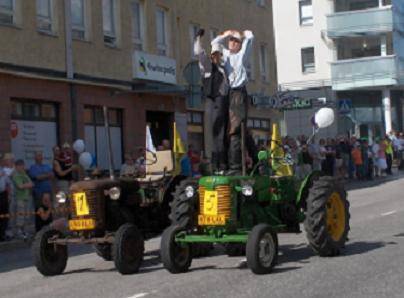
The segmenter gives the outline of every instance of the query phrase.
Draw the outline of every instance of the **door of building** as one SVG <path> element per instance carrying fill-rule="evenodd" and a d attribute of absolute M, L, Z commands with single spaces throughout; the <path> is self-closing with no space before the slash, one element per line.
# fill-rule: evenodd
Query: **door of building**
<path fill-rule="evenodd" d="M 161 145 L 163 140 L 172 140 L 173 132 L 173 128 L 174 114 L 168 112 L 146 111 L 146 121 L 149 125 L 152 137 L 153 143 L 156 148 Z"/>

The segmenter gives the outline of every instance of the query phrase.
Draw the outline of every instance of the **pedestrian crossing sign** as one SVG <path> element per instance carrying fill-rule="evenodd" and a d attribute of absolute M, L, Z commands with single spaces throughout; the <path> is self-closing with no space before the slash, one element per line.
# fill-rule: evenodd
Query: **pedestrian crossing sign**
<path fill-rule="evenodd" d="M 340 99 L 338 103 L 339 110 L 339 114 L 342 115 L 347 115 L 351 113 L 352 105 L 352 100 L 350 99 Z"/>

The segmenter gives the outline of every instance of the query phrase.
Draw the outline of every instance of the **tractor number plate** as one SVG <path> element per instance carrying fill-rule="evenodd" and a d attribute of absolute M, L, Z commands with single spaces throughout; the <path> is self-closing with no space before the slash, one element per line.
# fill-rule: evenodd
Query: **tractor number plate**
<path fill-rule="evenodd" d="M 199 215 L 198 218 L 198 225 L 202 225 L 200 226 L 207 225 L 225 225 L 225 216 L 223 215 L 217 215 L 213 216 L 209 215 Z"/>
<path fill-rule="evenodd" d="M 69 220 L 69 229 L 74 231 L 81 230 L 91 230 L 95 228 L 95 220 L 93 219 L 77 219 L 75 220 Z"/>
<path fill-rule="evenodd" d="M 218 212 L 218 195 L 217 191 L 205 191 L 204 196 L 203 214 L 205 215 L 209 215 L 216 216 Z"/>
<path fill-rule="evenodd" d="M 74 202 L 75 200 L 76 214 L 79 216 L 88 215 L 89 213 L 89 208 L 86 196 L 87 195 L 83 192 L 79 192 L 81 193 L 74 193 L 73 196 Z"/>

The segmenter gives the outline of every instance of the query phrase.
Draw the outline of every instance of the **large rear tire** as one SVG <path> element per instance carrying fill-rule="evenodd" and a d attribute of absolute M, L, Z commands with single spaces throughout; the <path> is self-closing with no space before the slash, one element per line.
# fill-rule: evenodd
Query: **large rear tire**
<path fill-rule="evenodd" d="M 350 217 L 349 208 L 346 192 L 341 185 L 339 185 L 333 177 L 325 176 L 314 181 L 307 198 L 306 218 L 304 224 L 309 243 L 314 252 L 321 256 L 334 256 L 340 254 L 340 250 L 344 247 L 347 240 L 348 233 L 350 229 L 349 222 Z"/>
<path fill-rule="evenodd" d="M 247 264 L 253 273 L 258 274 L 267 274 L 271 272 L 273 268 L 277 261 L 278 249 L 278 240 L 277 235 L 268 224 L 257 224 L 252 230 L 249 234 L 246 247 Z"/>
<path fill-rule="evenodd" d="M 123 224 L 118 230 L 115 235 L 115 238 L 112 249 L 114 262 L 117 269 L 121 274 L 130 274 L 137 273 L 143 260 L 144 246 L 144 240 L 142 235 L 136 226 L 132 224 Z"/>
<path fill-rule="evenodd" d="M 226 253 L 229 257 L 233 257 L 244 256 L 246 255 L 246 247 L 244 244 L 236 243 L 228 243 L 225 245 L 225 249 Z"/>
<path fill-rule="evenodd" d="M 178 225 L 174 225 L 167 228 L 163 233 L 161 239 L 161 256 L 162 262 L 165 268 L 170 272 L 174 274 L 187 272 L 192 262 L 192 245 L 185 243 L 177 243 L 175 240 L 176 235 L 184 229 Z"/>
<path fill-rule="evenodd" d="M 65 269 L 67 264 L 68 254 L 66 245 L 60 245 L 52 244 L 48 243 L 48 240 L 54 237 L 62 238 L 63 237 L 62 233 L 56 230 L 47 227 L 44 228 L 36 234 L 32 247 L 33 255 L 34 259 L 34 263 L 37 269 L 42 275 L 47 276 L 53 276 L 57 275 L 62 274 Z"/>
<path fill-rule="evenodd" d="M 189 230 L 195 228 L 197 225 L 197 217 L 199 197 L 198 196 L 198 180 L 191 178 L 187 178 L 179 183 L 176 188 L 175 192 L 173 194 L 173 200 L 171 204 L 171 211 L 169 217 L 171 221 L 171 225 L 176 225 L 184 229 Z M 211 250 L 213 249 L 213 245 L 208 243 L 207 244 L 196 243 L 198 244 L 192 244 L 193 257 L 204 257 L 209 255 Z M 194 196 L 190 198 L 186 196 L 186 187 L 192 186 L 194 190 Z"/>

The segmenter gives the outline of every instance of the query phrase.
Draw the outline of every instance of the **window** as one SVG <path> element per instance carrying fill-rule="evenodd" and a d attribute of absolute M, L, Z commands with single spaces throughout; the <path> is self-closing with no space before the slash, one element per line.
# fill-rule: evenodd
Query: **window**
<path fill-rule="evenodd" d="M 305 73 L 310 73 L 315 71 L 315 62 L 314 51 L 314 47 L 309 47 L 311 48 L 304 48 L 301 50 L 302 64 L 302 72 Z"/>
<path fill-rule="evenodd" d="M 248 128 L 264 130 L 269 130 L 270 128 L 270 120 L 266 119 L 253 118 L 249 118 L 247 121 L 247 126 Z"/>
<path fill-rule="evenodd" d="M 103 22 L 104 42 L 107 44 L 115 46 L 116 44 L 116 32 L 115 13 L 115 9 L 116 9 L 114 0 L 103 0 L 102 5 L 103 3 Z"/>
<path fill-rule="evenodd" d="M 261 7 L 265 7 L 265 0 L 256 0 L 257 5 Z"/>
<path fill-rule="evenodd" d="M 157 51 L 158 55 L 166 56 L 168 51 L 167 46 L 167 29 L 166 22 L 167 24 L 166 16 L 166 12 L 165 10 L 161 8 L 157 8 L 156 13 L 156 20 L 157 40 Z"/>
<path fill-rule="evenodd" d="M 203 124 L 203 113 L 201 112 L 188 112 L 187 115 L 187 122 L 190 124 L 199 125 Z"/>
<path fill-rule="evenodd" d="M 300 23 L 300 25 L 309 25 L 313 24 L 313 14 L 312 1 L 310 0 L 300 0 L 299 3 Z"/>
<path fill-rule="evenodd" d="M 52 30 L 52 0 L 37 0 L 36 2 L 37 16 L 37 26 L 38 30 L 42 31 L 51 32 Z"/>
<path fill-rule="evenodd" d="M 55 104 L 42 102 L 38 103 L 34 101 L 26 100 L 28 101 L 22 100 L 12 100 L 11 103 L 12 116 L 11 114 L 12 119 L 30 120 L 37 121 L 57 121 L 57 107 Z"/>
<path fill-rule="evenodd" d="M 210 40 L 212 40 L 218 36 L 218 29 L 212 28 L 210 31 Z"/>
<path fill-rule="evenodd" d="M 15 21 L 14 16 L 14 0 L 0 0 L 0 24 L 14 24 Z"/>
<path fill-rule="evenodd" d="M 262 44 L 260 47 L 260 64 L 261 80 L 265 82 L 266 81 L 268 80 L 268 69 L 267 52 L 267 48 L 265 44 Z"/>
<path fill-rule="evenodd" d="M 247 55 L 246 67 L 247 75 L 249 80 L 254 80 L 254 64 L 253 59 L 254 57 L 253 53 L 249 53 L 251 54 Z"/>
<path fill-rule="evenodd" d="M 103 112 L 102 107 L 92 106 L 85 106 L 84 110 L 85 130 L 85 138 L 86 150 L 96 157 L 96 165 L 102 169 L 108 169 L 108 161 L 107 150 L 104 149 L 108 146 L 105 135 L 105 130 Z M 123 146 L 122 131 L 122 109 L 108 109 L 108 121 L 110 129 L 110 135 L 111 139 L 113 160 L 115 169 L 119 169 L 122 163 L 122 150 Z"/>
<path fill-rule="evenodd" d="M 71 0 L 71 12 L 72 34 L 72 38 L 76 39 L 83 40 L 86 38 L 85 14 L 85 5 L 84 0 Z"/>
<path fill-rule="evenodd" d="M 144 44 L 144 33 L 143 8 L 140 2 L 138 1 L 133 1 L 131 6 L 132 10 L 132 38 L 134 46 L 135 49 L 138 50 L 142 51 L 144 47 L 143 42 Z"/>
<path fill-rule="evenodd" d="M 200 28 L 201 27 L 197 24 L 191 24 L 189 29 L 190 39 L 191 58 L 191 59 L 196 58 L 194 55 L 194 43 L 195 37 L 198 32 Z"/>

